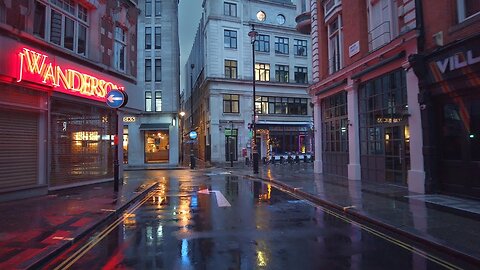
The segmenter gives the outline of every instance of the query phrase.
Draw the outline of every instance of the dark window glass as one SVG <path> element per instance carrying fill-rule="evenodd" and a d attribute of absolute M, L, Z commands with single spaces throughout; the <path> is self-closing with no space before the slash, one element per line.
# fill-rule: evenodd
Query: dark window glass
<path fill-rule="evenodd" d="M 78 30 L 77 53 L 79 54 L 86 55 L 86 48 L 87 28 L 84 26 L 83 25 L 79 24 Z"/>
<path fill-rule="evenodd" d="M 255 51 L 264 52 L 270 52 L 270 43 L 269 36 L 267 35 L 258 35 L 256 38 L 255 44 L 254 45 Z"/>
<path fill-rule="evenodd" d="M 152 64 L 151 59 L 145 59 L 145 81 L 148 82 L 152 80 Z"/>
<path fill-rule="evenodd" d="M 323 129 L 322 131 L 324 147 L 324 152 L 348 152 L 348 122 L 347 111 L 345 110 L 347 102 L 347 96 L 345 90 L 339 93 L 328 97 L 322 100 L 322 115 Z"/>
<path fill-rule="evenodd" d="M 225 94 L 223 96 L 223 112 L 226 113 L 239 113 L 239 95 L 235 95 Z"/>
<path fill-rule="evenodd" d="M 38 2 L 35 2 L 35 8 L 34 27 L 33 34 L 42 38 L 45 38 L 45 23 L 46 9 L 45 5 L 42 4 Z"/>
<path fill-rule="evenodd" d="M 62 14 L 58 12 L 52 10 L 51 15 L 50 35 L 50 42 L 55 43 L 53 44 L 61 45 L 62 27 Z"/>
<path fill-rule="evenodd" d="M 307 41 L 305 40 L 301 40 L 295 39 L 294 42 L 294 54 L 298 56 L 307 56 Z"/>
<path fill-rule="evenodd" d="M 237 48 L 237 32 L 232 30 L 224 30 L 224 47 L 227 48 Z"/>
<path fill-rule="evenodd" d="M 145 0 L 145 15 L 146 17 L 150 17 L 152 14 L 152 4 L 151 0 Z"/>
<path fill-rule="evenodd" d="M 228 16 L 237 17 L 237 5 L 233 3 L 225 2 L 224 3 L 224 15 Z"/>
<path fill-rule="evenodd" d="M 151 27 L 146 27 L 145 30 L 145 49 L 151 49 L 152 47 L 152 31 Z"/>
<path fill-rule="evenodd" d="M 285 65 L 276 65 L 275 75 L 277 83 L 278 82 L 282 82 L 286 83 L 289 82 L 289 66 Z"/>
<path fill-rule="evenodd" d="M 307 99 L 303 98 L 288 98 L 274 97 L 260 96 L 256 96 L 255 102 L 255 106 L 257 113 L 262 114 L 277 114 L 300 115 L 307 115 Z"/>
<path fill-rule="evenodd" d="M 305 84 L 308 83 L 307 71 L 307 67 L 296 67 L 298 66 L 294 67 L 294 72 L 295 82 L 297 83 L 301 83 Z"/>
<path fill-rule="evenodd" d="M 155 16 L 160 16 L 161 14 L 161 2 L 160 0 L 156 0 L 155 3 Z"/>
<path fill-rule="evenodd" d="M 155 27 L 155 49 L 161 49 L 161 27 Z"/>
<path fill-rule="evenodd" d="M 161 59 L 155 59 L 155 81 L 157 81 L 157 82 L 162 80 L 161 75 Z"/>
<path fill-rule="evenodd" d="M 289 39 L 287 38 L 279 37 L 275 37 L 275 53 L 282 54 L 288 54 L 289 52 Z"/>

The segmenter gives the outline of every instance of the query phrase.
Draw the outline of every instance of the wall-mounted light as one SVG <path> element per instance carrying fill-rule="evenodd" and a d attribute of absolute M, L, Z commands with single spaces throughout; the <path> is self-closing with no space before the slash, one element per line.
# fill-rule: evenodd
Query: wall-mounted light
<path fill-rule="evenodd" d="M 172 119 L 172 126 L 175 126 L 176 124 L 176 119 L 174 116 Z"/>

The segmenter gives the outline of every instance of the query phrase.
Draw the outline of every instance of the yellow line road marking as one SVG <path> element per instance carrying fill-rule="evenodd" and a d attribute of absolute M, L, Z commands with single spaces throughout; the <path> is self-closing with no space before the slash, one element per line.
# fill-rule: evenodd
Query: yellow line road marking
<path fill-rule="evenodd" d="M 135 211 L 152 197 L 156 192 L 151 192 L 144 198 L 130 207 L 129 209 L 125 211 L 126 215 L 119 217 L 112 223 L 97 235 L 84 245 L 80 248 L 68 258 L 59 265 L 53 269 L 55 270 L 62 269 L 67 269 L 73 265 L 77 261 L 103 239 L 120 224 L 132 213 Z"/>

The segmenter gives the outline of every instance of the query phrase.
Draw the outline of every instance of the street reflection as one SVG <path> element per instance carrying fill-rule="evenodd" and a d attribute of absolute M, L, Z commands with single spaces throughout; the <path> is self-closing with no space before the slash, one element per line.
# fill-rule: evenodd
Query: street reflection
<path fill-rule="evenodd" d="M 124 215 L 123 230 L 111 234 L 77 264 L 74 268 L 79 269 L 266 269 L 384 269 L 388 268 L 395 269 L 436 269 L 431 262 L 392 243 L 379 238 L 344 220 L 325 212 L 320 207 L 313 207 L 301 200 L 293 198 L 265 183 L 240 179 L 236 176 L 223 175 L 204 179 L 200 181 L 173 178 L 162 179 L 155 193 L 143 206 L 133 213 Z M 198 194 L 197 191 L 205 188 L 222 192 L 230 203 L 232 207 L 217 207 L 215 194 Z"/>

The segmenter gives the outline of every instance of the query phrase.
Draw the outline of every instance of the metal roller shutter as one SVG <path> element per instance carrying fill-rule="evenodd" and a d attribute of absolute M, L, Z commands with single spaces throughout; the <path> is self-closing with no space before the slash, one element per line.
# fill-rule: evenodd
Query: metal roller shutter
<path fill-rule="evenodd" d="M 36 185 L 38 177 L 38 114 L 26 112 L 16 112 L 0 110 L 0 191 L 7 189 L 21 188 L 22 187 Z"/>

